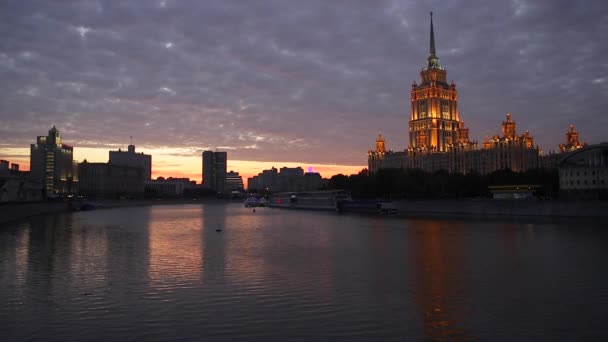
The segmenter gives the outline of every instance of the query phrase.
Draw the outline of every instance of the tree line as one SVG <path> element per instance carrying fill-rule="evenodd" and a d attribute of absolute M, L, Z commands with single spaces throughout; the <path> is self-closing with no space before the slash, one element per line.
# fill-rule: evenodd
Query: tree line
<path fill-rule="evenodd" d="M 507 185 L 536 185 L 540 186 L 536 193 L 539 198 L 554 198 L 558 196 L 559 190 L 559 184 L 558 173 L 556 169 L 534 169 L 523 172 L 514 172 L 509 169 L 500 170 L 484 175 L 474 172 L 465 174 L 457 173 L 452 173 L 442 170 L 435 172 L 428 172 L 418 169 L 382 169 L 375 173 L 370 174 L 366 168 L 357 174 L 348 176 L 341 174 L 333 176 L 327 184 L 327 189 L 341 189 L 349 191 L 353 197 L 362 198 L 388 198 L 392 199 L 415 198 L 453 198 L 476 197 L 492 197 L 488 186 Z"/>

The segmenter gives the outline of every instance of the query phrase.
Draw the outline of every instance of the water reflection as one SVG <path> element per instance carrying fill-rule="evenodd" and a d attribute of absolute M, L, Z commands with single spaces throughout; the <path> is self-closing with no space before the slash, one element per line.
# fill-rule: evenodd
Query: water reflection
<path fill-rule="evenodd" d="M 1 275 L 15 275 L 7 285 L 15 291 L 13 297 L 9 299 L 14 303 L 22 304 L 24 286 L 27 278 L 29 247 L 29 236 L 31 226 L 29 222 L 24 222 L 15 229 L 10 231 L 11 238 L 4 239 L 0 239 L 0 272 Z"/>
<path fill-rule="evenodd" d="M 548 329 L 556 334 L 552 340 L 598 340 L 605 315 L 607 280 L 604 268 L 608 255 L 606 230 L 580 230 L 564 226 L 518 225 L 513 223 L 421 220 L 259 208 L 256 213 L 237 204 L 206 204 L 113 209 L 37 218 L 0 230 L 0 329 L 0 336 L 7 340 L 79 340 L 94 332 L 92 339 L 107 340 L 357 340 L 541 340 Z"/>
<path fill-rule="evenodd" d="M 251 209 L 238 206 L 226 206 L 222 215 L 224 228 L 221 239 L 210 229 L 206 229 L 208 243 L 204 247 L 213 249 L 206 252 L 209 256 L 213 255 L 224 262 L 217 266 L 209 259 L 209 265 L 216 268 L 224 267 L 212 273 L 216 276 L 222 275 L 231 286 L 238 286 L 247 290 L 251 294 L 270 295 L 261 293 L 270 287 L 290 289 L 301 287 L 313 279 L 317 282 L 309 289 L 327 294 L 332 289 L 332 260 L 331 237 L 332 227 L 331 222 L 318 220 L 313 214 L 305 221 L 299 213 L 263 208 L 258 208 L 255 213 Z M 206 265 L 205 272 L 207 278 L 208 269 Z M 216 224 L 212 221 L 211 228 Z"/>
<path fill-rule="evenodd" d="M 443 225 L 441 221 L 421 220 L 414 220 L 408 232 L 409 253 L 407 257 L 412 271 L 411 284 L 413 298 L 422 321 L 425 337 L 432 340 L 467 341 L 471 339 L 468 335 L 466 318 L 468 314 L 466 306 L 467 300 L 467 295 L 463 280 L 465 249 L 462 230 L 462 225 L 455 224 Z"/>
<path fill-rule="evenodd" d="M 150 280 L 150 286 L 158 290 L 173 290 L 184 287 L 191 287 L 193 282 L 197 282 L 201 275 L 204 261 L 203 254 L 203 244 L 199 238 L 204 225 L 204 219 L 201 215 L 201 208 L 190 206 L 158 206 L 152 208 L 147 225 L 149 237 L 148 260 L 149 264 L 148 273 Z"/>
<path fill-rule="evenodd" d="M 198 260 L 202 262 L 201 267 L 203 272 L 199 275 L 205 283 L 215 284 L 224 282 L 225 263 L 226 265 L 225 254 L 225 244 L 226 234 L 230 234 L 231 227 L 226 227 L 226 216 L 225 211 L 226 209 L 224 205 L 210 204 L 204 204 L 199 215 L 201 231 L 201 237 L 196 239 L 200 243 L 199 247 L 200 255 Z"/>

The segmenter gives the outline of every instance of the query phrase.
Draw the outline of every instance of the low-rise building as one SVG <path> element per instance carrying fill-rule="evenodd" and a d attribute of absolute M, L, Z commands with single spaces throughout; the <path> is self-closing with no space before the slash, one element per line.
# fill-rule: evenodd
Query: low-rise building
<path fill-rule="evenodd" d="M 231 171 L 226 174 L 226 190 L 227 192 L 238 191 L 242 191 L 244 188 L 244 186 L 242 178 L 239 174 L 238 172 L 235 172 L 231 170 Z"/>
<path fill-rule="evenodd" d="M 278 192 L 295 192 L 319 190 L 326 184 L 326 180 L 322 179 L 319 173 L 313 172 L 306 172 L 300 167 L 291 168 L 285 167 L 281 168 L 279 173 L 275 167 L 269 170 L 265 170 L 256 176 L 248 179 L 248 189 L 252 190 Z"/>
<path fill-rule="evenodd" d="M 39 201 L 43 199 L 43 183 L 40 181 L 31 180 L 29 172 L 25 172 L 19 171 L 19 164 L 11 164 L 5 160 L 0 160 L 0 203 L 5 202 L 24 202 Z"/>
<path fill-rule="evenodd" d="M 157 195 L 171 197 L 178 197 L 184 195 L 184 190 L 188 189 L 192 189 L 196 187 L 196 182 L 192 181 L 188 178 L 176 178 L 170 177 L 166 179 L 162 177 L 159 177 L 155 180 L 151 180 L 145 181 L 144 185 L 146 192 L 151 192 Z"/>
<path fill-rule="evenodd" d="M 135 150 L 135 146 L 132 144 L 130 144 L 127 151 L 123 151 L 120 149 L 117 151 L 109 151 L 109 163 L 116 165 L 134 167 L 143 169 L 143 174 L 144 180 L 151 180 L 152 156 L 142 153 L 144 152 L 136 153 Z"/>
<path fill-rule="evenodd" d="M 90 163 L 85 160 L 78 165 L 79 183 L 79 194 L 89 197 L 114 198 L 139 198 L 143 197 L 144 191 L 144 169 L 142 168 L 106 163 Z"/>
<path fill-rule="evenodd" d="M 608 143 L 602 143 L 600 144 L 590 145 L 567 154 L 558 164 L 559 175 L 560 195 L 570 198 L 600 199 L 604 199 L 608 198 Z"/>

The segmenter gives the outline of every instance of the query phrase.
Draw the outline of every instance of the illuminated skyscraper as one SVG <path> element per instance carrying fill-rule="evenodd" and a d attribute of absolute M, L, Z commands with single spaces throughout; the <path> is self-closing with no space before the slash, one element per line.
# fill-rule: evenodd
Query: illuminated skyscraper
<path fill-rule="evenodd" d="M 446 80 L 447 74 L 446 70 L 440 66 L 439 59 L 436 54 L 433 24 L 431 11 L 430 42 L 430 54 L 427 60 L 427 66 L 420 73 L 420 84 L 413 83 L 411 91 L 411 115 L 409 123 L 410 137 L 410 145 L 409 150 L 413 152 L 446 152 L 456 145 L 468 145 L 468 129 L 464 127 L 464 122 L 460 120 L 457 106 L 458 94 L 454 81 L 448 84 Z"/>
<path fill-rule="evenodd" d="M 49 131 L 47 136 L 38 136 L 36 144 L 31 144 L 30 163 L 30 175 L 33 180 L 42 182 L 44 191 L 47 196 L 52 196 L 58 194 L 72 193 L 76 192 L 77 176 L 77 168 L 73 160 L 73 147 L 62 143 L 62 139 L 58 131 L 54 125 Z"/>
<path fill-rule="evenodd" d="M 430 49 L 426 67 L 420 73 L 420 84 L 414 83 L 411 90 L 411 115 L 409 123 L 410 144 L 405 152 L 387 150 L 384 138 L 379 134 L 374 150 L 368 150 L 368 171 L 375 174 L 379 169 L 402 168 L 419 169 L 431 172 L 442 170 L 466 174 L 472 171 L 485 174 L 504 169 L 520 172 L 539 167 L 540 150 L 534 143 L 533 137 L 528 131 L 518 136 L 516 132 L 516 124 L 509 113 L 502 125 L 502 135 L 494 135 L 492 139 L 488 138 L 483 143 L 483 148 L 479 150 L 476 142 L 469 139 L 469 130 L 460 119 L 458 109 L 458 94 L 454 81 L 448 84 L 446 79 L 447 73 L 441 66 L 436 54 L 433 21 L 431 12 L 430 33 Z M 567 145 L 559 148 L 569 148 L 565 146 L 579 146 L 577 133 L 572 126 L 567 135 Z M 544 164 L 549 165 L 549 160 Z"/>

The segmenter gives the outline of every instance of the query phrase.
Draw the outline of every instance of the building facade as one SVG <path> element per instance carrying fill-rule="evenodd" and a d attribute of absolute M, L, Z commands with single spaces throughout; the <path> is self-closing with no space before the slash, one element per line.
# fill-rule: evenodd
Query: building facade
<path fill-rule="evenodd" d="M 111 164 L 112 163 L 90 163 L 85 160 L 78 165 L 79 181 L 79 194 L 89 197 L 98 198 L 110 198 L 114 199 L 123 198 L 141 198 L 144 194 L 144 171 L 142 168 Z"/>
<path fill-rule="evenodd" d="M 466 174 L 472 172 L 486 174 L 503 169 L 509 169 L 515 172 L 522 172 L 542 166 L 539 147 L 534 145 L 533 138 L 528 131 L 518 137 L 516 130 L 516 123 L 508 113 L 507 118 L 502 124 L 502 134 L 494 135 L 492 139 L 486 138 L 481 149 L 477 149 L 477 143 L 471 142 L 449 147 L 447 152 L 436 151 L 432 152 L 409 149 L 403 152 L 394 152 L 386 149 L 386 141 L 380 134 L 376 141 L 376 150 L 368 150 L 368 168 L 371 174 L 381 169 L 395 168 L 406 169 L 419 169 L 429 172 L 435 172 L 441 170 L 445 170 L 449 172 Z"/>
<path fill-rule="evenodd" d="M 458 93 L 454 82 L 447 83 L 447 71 L 440 66 L 439 59 L 436 54 L 433 24 L 431 12 L 430 41 L 430 52 L 426 66 L 420 73 L 420 84 L 413 82 L 411 92 L 411 112 L 409 124 L 410 145 L 409 149 L 413 152 L 448 152 L 454 145 L 470 143 L 468 139 L 468 130 L 460 119 L 458 109 Z"/>
<path fill-rule="evenodd" d="M 554 169 L 558 167 L 561 160 L 565 158 L 569 153 L 576 151 L 583 148 L 588 144 L 579 142 L 579 133 L 571 123 L 568 130 L 565 135 L 565 144 L 559 144 L 557 153 L 553 151 L 545 155 L 540 156 L 539 163 L 539 167 L 547 169 Z"/>
<path fill-rule="evenodd" d="M 238 172 L 231 171 L 226 174 L 226 191 L 242 191 L 244 188 L 243 180 L 241 176 L 240 176 Z"/>
<path fill-rule="evenodd" d="M 227 161 L 227 152 L 222 152 L 204 151 L 202 154 L 202 187 L 205 189 L 213 190 L 219 193 L 224 193 L 226 189 Z"/>
<path fill-rule="evenodd" d="M 38 136 L 35 144 L 31 144 L 30 157 L 30 176 L 33 181 L 42 183 L 44 194 L 48 197 L 77 192 L 78 179 L 77 166 L 73 159 L 73 147 L 63 143 L 59 132 L 54 125 L 49 131 L 47 136 Z"/>
<path fill-rule="evenodd" d="M 132 144 L 130 144 L 127 151 L 123 151 L 119 149 L 118 151 L 109 151 L 109 163 L 116 165 L 125 166 L 144 169 L 143 170 L 142 178 L 143 176 L 145 180 L 151 180 L 152 159 L 151 155 L 147 155 L 142 152 L 138 153 L 135 152 L 135 146 Z"/>
<path fill-rule="evenodd" d="M 194 189 L 196 186 L 196 182 L 192 181 L 188 178 L 175 178 L 171 177 L 167 178 L 159 177 L 155 180 L 146 180 L 144 183 L 144 187 L 146 192 L 151 192 L 157 195 L 171 197 L 178 197 L 183 195 L 186 189 Z"/>
<path fill-rule="evenodd" d="M 461 173 L 477 172 L 483 174 L 502 169 L 510 169 L 516 172 L 520 172 L 539 167 L 540 150 L 534 143 L 533 138 L 528 131 L 521 135 L 517 135 L 516 124 L 509 113 L 501 128 L 501 134 L 497 134 L 491 139 L 487 138 L 479 150 L 477 142 L 469 140 L 469 131 L 460 117 L 458 109 L 458 93 L 454 82 L 447 83 L 447 72 L 440 64 L 435 49 L 435 41 L 432 17 L 431 12 L 430 41 L 430 51 L 426 67 L 420 72 L 420 84 L 414 83 L 411 90 L 411 103 L 409 127 L 409 147 L 401 152 L 387 149 L 385 140 L 380 134 L 376 140 L 375 149 L 368 151 L 368 169 L 371 174 L 383 168 L 415 168 L 430 172 L 442 170 Z"/>
<path fill-rule="evenodd" d="M 274 191 L 273 187 L 276 185 L 278 176 L 278 169 L 274 167 L 268 170 L 264 170 L 256 176 L 248 178 L 248 190 L 267 191 Z"/>
<path fill-rule="evenodd" d="M 527 130 L 521 136 L 517 136 L 516 123 L 512 118 L 510 113 L 506 113 L 506 121 L 502 121 L 502 135 L 496 135 L 491 139 L 487 138 L 483 143 L 483 153 L 481 153 L 481 159 L 476 171 L 482 174 L 484 174 L 503 169 L 509 169 L 515 172 L 521 172 L 539 167 L 539 158 L 540 152 L 537 146 L 535 146 L 533 138 Z"/>
<path fill-rule="evenodd" d="M 321 177 L 319 173 L 313 172 L 306 172 L 300 167 L 292 168 L 284 167 L 280 169 L 280 172 L 274 167 L 269 170 L 264 170 L 256 176 L 248 178 L 248 190 L 279 192 L 289 192 L 308 191 L 319 190 L 326 184 L 326 180 Z"/>
<path fill-rule="evenodd" d="M 19 171 L 19 165 L 14 163 L 10 164 L 7 160 L 0 160 L 0 203 L 7 202 L 24 202 L 39 201 L 43 199 L 42 194 L 42 182 L 38 181 L 33 181 L 29 176 L 29 172 Z"/>
<path fill-rule="evenodd" d="M 375 173 L 380 169 L 404 169 L 408 167 L 407 162 L 408 161 L 406 152 L 396 152 L 386 149 L 386 142 L 382 134 L 379 134 L 376 140 L 374 150 L 368 150 L 368 169 L 371 173 Z"/>
<path fill-rule="evenodd" d="M 577 198 L 593 199 L 597 198 L 604 199 L 608 198 L 608 143 L 602 143 L 600 144 L 590 145 L 567 154 L 559 163 L 558 167 L 560 187 L 560 193 L 566 197 Z"/>
<path fill-rule="evenodd" d="M 579 133 L 571 123 L 568 130 L 565 135 L 565 140 L 566 140 L 565 144 L 560 144 L 559 147 L 560 152 L 564 153 L 571 152 L 575 151 L 582 148 L 587 145 L 583 143 L 580 143 L 579 138 Z"/>

